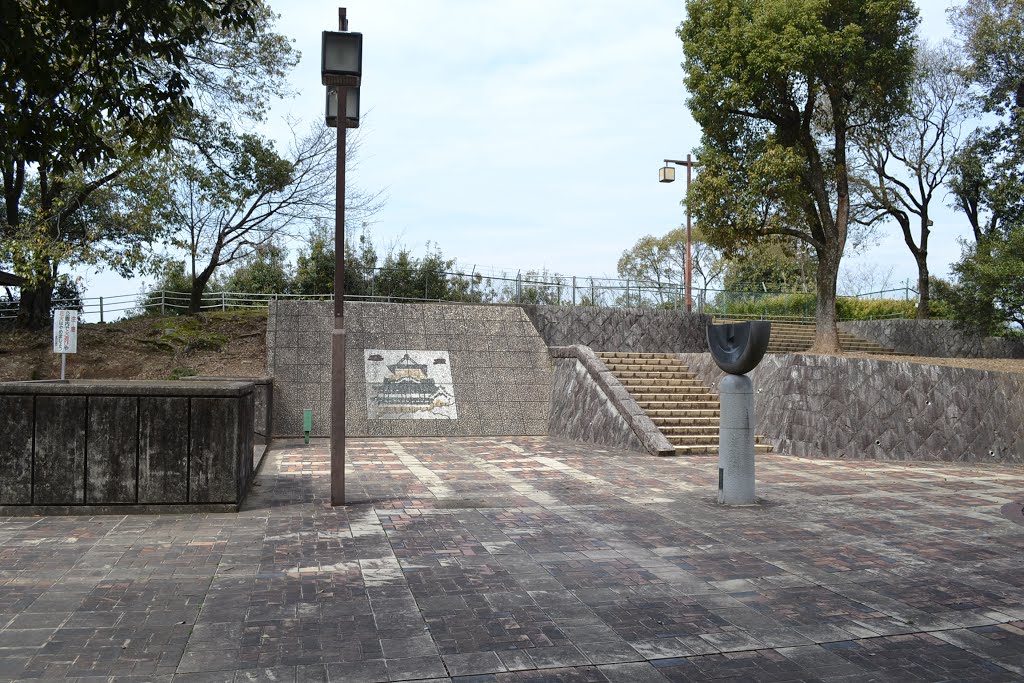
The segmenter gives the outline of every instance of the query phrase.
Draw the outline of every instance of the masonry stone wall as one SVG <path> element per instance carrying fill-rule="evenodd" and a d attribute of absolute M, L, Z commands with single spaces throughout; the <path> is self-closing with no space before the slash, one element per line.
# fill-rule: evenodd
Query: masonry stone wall
<path fill-rule="evenodd" d="M 577 345 L 566 347 L 553 347 L 550 351 L 555 361 L 554 382 L 549 434 L 573 440 L 659 455 L 675 455 L 675 449 L 637 403 L 628 390 L 589 347 Z"/>
<path fill-rule="evenodd" d="M 549 428 L 549 435 L 608 447 L 641 452 L 647 451 L 615 406 L 595 382 L 584 365 L 574 358 L 555 358 L 553 395 L 558 397 L 554 403 Z"/>
<path fill-rule="evenodd" d="M 1024 342 L 994 337 L 985 338 L 970 334 L 957 327 L 952 320 L 918 320 L 892 319 L 894 320 L 850 321 L 839 323 L 840 328 L 854 335 L 900 352 L 919 356 L 976 358 L 1024 358 Z"/>
<path fill-rule="evenodd" d="M 898 460 L 923 460 L 1024 463 L 1024 374 L 1007 373 L 904 362 L 804 354 L 768 355 L 751 374 L 754 384 L 757 433 L 765 436 L 779 453 L 808 457 Z M 678 355 L 714 392 L 723 374 L 708 353 Z"/>
<path fill-rule="evenodd" d="M 544 341 L 522 309 L 516 306 L 491 306 L 456 304 L 405 304 L 346 302 L 346 431 L 349 436 L 417 436 L 546 435 L 551 398 L 552 363 Z M 313 436 L 328 436 L 330 431 L 330 340 L 333 323 L 332 302 L 278 302 L 271 306 L 268 322 L 268 371 L 274 378 L 274 434 L 280 436 L 301 435 L 303 409 L 313 409 Z M 397 378 L 399 373 L 416 373 L 422 367 L 453 405 L 421 410 L 381 403 L 381 377 Z M 404 362 L 410 370 L 397 367 Z"/>
<path fill-rule="evenodd" d="M 523 305 L 523 309 L 532 321 L 548 346 L 555 347 L 577 345 L 588 346 L 596 351 L 646 352 L 699 352 L 707 350 L 706 327 L 710 320 L 710 316 L 667 310 Z"/>

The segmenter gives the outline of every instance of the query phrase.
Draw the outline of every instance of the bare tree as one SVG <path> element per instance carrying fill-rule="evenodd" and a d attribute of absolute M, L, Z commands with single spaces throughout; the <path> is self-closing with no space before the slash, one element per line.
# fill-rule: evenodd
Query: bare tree
<path fill-rule="evenodd" d="M 895 270 L 893 266 L 885 268 L 876 262 L 860 262 L 855 265 L 840 270 L 839 281 L 839 293 L 844 296 L 855 296 L 861 294 L 886 291 L 890 288 Z"/>
<path fill-rule="evenodd" d="M 929 215 L 932 203 L 953 172 L 955 158 L 961 147 L 964 121 L 970 116 L 968 95 L 969 85 L 959 69 L 952 49 L 948 44 L 934 47 L 924 46 L 919 49 L 909 108 L 901 117 L 886 127 L 864 126 L 853 137 L 861 158 L 854 185 L 864 214 L 857 219 L 869 225 L 891 218 L 896 221 L 917 264 L 919 296 L 917 318 L 929 317 L 929 298 L 928 245 L 933 222 Z"/>
<path fill-rule="evenodd" d="M 200 311 L 203 291 L 217 269 L 249 256 L 254 250 L 276 239 L 295 237 L 317 219 L 325 220 L 334 214 L 335 157 L 335 131 L 317 123 L 307 132 L 300 134 L 293 129 L 293 138 L 286 155 L 280 156 L 271 141 L 254 134 L 236 135 L 228 123 L 199 121 L 177 145 L 175 159 L 177 179 L 174 187 L 175 199 L 169 207 L 167 221 L 176 229 L 171 244 L 188 252 L 191 280 L 189 312 Z M 354 190 L 348 193 L 346 218 L 351 222 L 361 221 L 380 207 L 380 195 Z M 347 156 L 354 159 L 358 144 L 347 147 Z"/>

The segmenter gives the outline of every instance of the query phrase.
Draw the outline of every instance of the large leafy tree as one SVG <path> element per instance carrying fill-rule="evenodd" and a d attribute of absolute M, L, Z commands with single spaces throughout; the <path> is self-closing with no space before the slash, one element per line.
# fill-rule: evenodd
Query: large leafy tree
<path fill-rule="evenodd" d="M 677 228 L 661 236 L 648 235 L 639 239 L 631 249 L 625 250 L 617 263 L 618 277 L 641 281 L 650 284 L 659 305 L 663 305 L 680 298 L 685 276 L 686 252 L 686 228 Z M 691 236 L 691 260 L 692 268 L 691 283 L 697 290 L 697 301 L 704 301 L 708 289 L 723 274 L 724 262 L 719 251 L 707 243 L 699 229 L 694 229 Z"/>
<path fill-rule="evenodd" d="M 1024 219 L 1024 112 L 1024 0 L 975 0 L 951 11 L 951 19 L 963 44 L 963 52 L 968 61 L 967 75 L 977 88 L 980 108 L 994 124 L 977 128 L 960 156 L 950 184 L 958 205 L 970 222 L 976 242 L 1006 234 Z"/>
<path fill-rule="evenodd" d="M 975 0 L 951 11 L 951 17 L 961 39 L 968 62 L 967 74 L 978 90 L 980 107 L 986 115 L 986 125 L 977 129 L 958 158 L 954 176 L 950 184 L 958 207 L 963 210 L 971 225 L 975 240 L 973 244 L 966 244 L 961 260 L 952 269 L 958 280 L 951 301 L 954 315 L 962 322 L 986 333 L 1004 332 L 1011 326 L 1024 325 L 1024 230 L 1024 0 Z"/>
<path fill-rule="evenodd" d="M 3 214 L 0 226 L 4 256 L 29 283 L 22 291 L 20 322 L 33 327 L 46 321 L 57 273 L 62 263 L 111 265 L 125 273 L 138 265 L 143 252 L 131 238 L 126 249 L 117 248 L 124 234 L 67 229 L 94 200 L 93 194 L 140 170 L 152 152 L 166 148 L 178 123 L 187 118 L 204 97 L 225 111 L 263 91 L 253 83 L 276 83 L 263 78 L 265 72 L 228 72 L 228 67 L 276 52 L 278 57 L 291 46 L 267 29 L 271 16 L 262 0 L 178 0 L 174 2 L 151 2 L 147 0 L 7 0 L 0 5 L 4 36 L 0 43 L 0 171 L 3 177 Z M 226 50 L 240 42 L 252 48 L 238 55 L 237 63 L 225 58 Z M 110 246 L 104 250 L 77 248 L 98 243 Z M 196 87 L 210 88 L 208 96 L 197 94 Z"/>
<path fill-rule="evenodd" d="M 282 244 L 272 241 L 257 249 L 244 259 L 228 276 L 224 285 L 225 290 L 231 292 L 273 295 L 287 292 L 291 285 L 290 267 L 287 250 Z"/>
<path fill-rule="evenodd" d="M 903 108 L 913 69 L 917 12 L 911 0 L 688 0 L 687 17 L 679 29 L 685 55 L 685 80 L 690 96 L 688 104 L 703 133 L 699 154 L 703 168 L 690 192 L 691 208 L 710 242 L 729 252 L 772 235 L 786 235 L 803 241 L 817 254 L 816 352 L 832 352 L 839 349 L 835 307 L 837 274 L 850 229 L 851 195 L 848 155 L 851 130 L 863 120 L 886 121 Z"/>
<path fill-rule="evenodd" d="M 724 262 L 724 273 L 723 286 L 727 293 L 733 292 L 748 293 L 806 292 L 814 289 L 816 264 L 796 239 L 775 236 L 763 239 L 755 248 L 742 250 Z"/>
<path fill-rule="evenodd" d="M 1001 236 L 984 236 L 978 243 L 965 245 L 965 251 L 960 261 L 951 267 L 958 281 L 949 296 L 954 317 L 961 323 L 982 334 L 1003 334 L 1012 327 L 1024 328 L 1024 227 L 1015 227 Z"/>
<path fill-rule="evenodd" d="M 871 223 L 891 219 L 898 224 L 918 269 L 918 295 L 917 318 L 929 318 L 929 273 L 927 260 L 931 232 L 933 201 L 940 198 L 955 169 L 955 161 L 962 148 L 962 128 L 971 111 L 968 98 L 969 82 L 963 75 L 952 46 L 924 47 L 919 51 L 908 110 L 888 125 L 877 125 L 872 122 L 855 131 L 853 136 L 862 160 L 856 184 L 860 201 L 866 210 L 861 220 Z"/>

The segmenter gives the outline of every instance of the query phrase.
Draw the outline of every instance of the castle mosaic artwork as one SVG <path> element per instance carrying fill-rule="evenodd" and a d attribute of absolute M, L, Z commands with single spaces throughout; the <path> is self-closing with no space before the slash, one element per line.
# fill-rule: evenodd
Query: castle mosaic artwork
<path fill-rule="evenodd" d="M 366 349 L 364 353 L 368 419 L 458 419 L 449 355 L 448 351 L 430 351 L 386 350 Z"/>

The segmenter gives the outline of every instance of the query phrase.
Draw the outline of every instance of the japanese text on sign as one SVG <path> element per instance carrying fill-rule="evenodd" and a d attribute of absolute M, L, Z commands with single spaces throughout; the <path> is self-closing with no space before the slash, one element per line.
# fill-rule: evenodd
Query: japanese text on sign
<path fill-rule="evenodd" d="M 53 353 L 77 353 L 77 335 L 78 311 L 59 309 L 54 311 L 53 326 Z"/>

